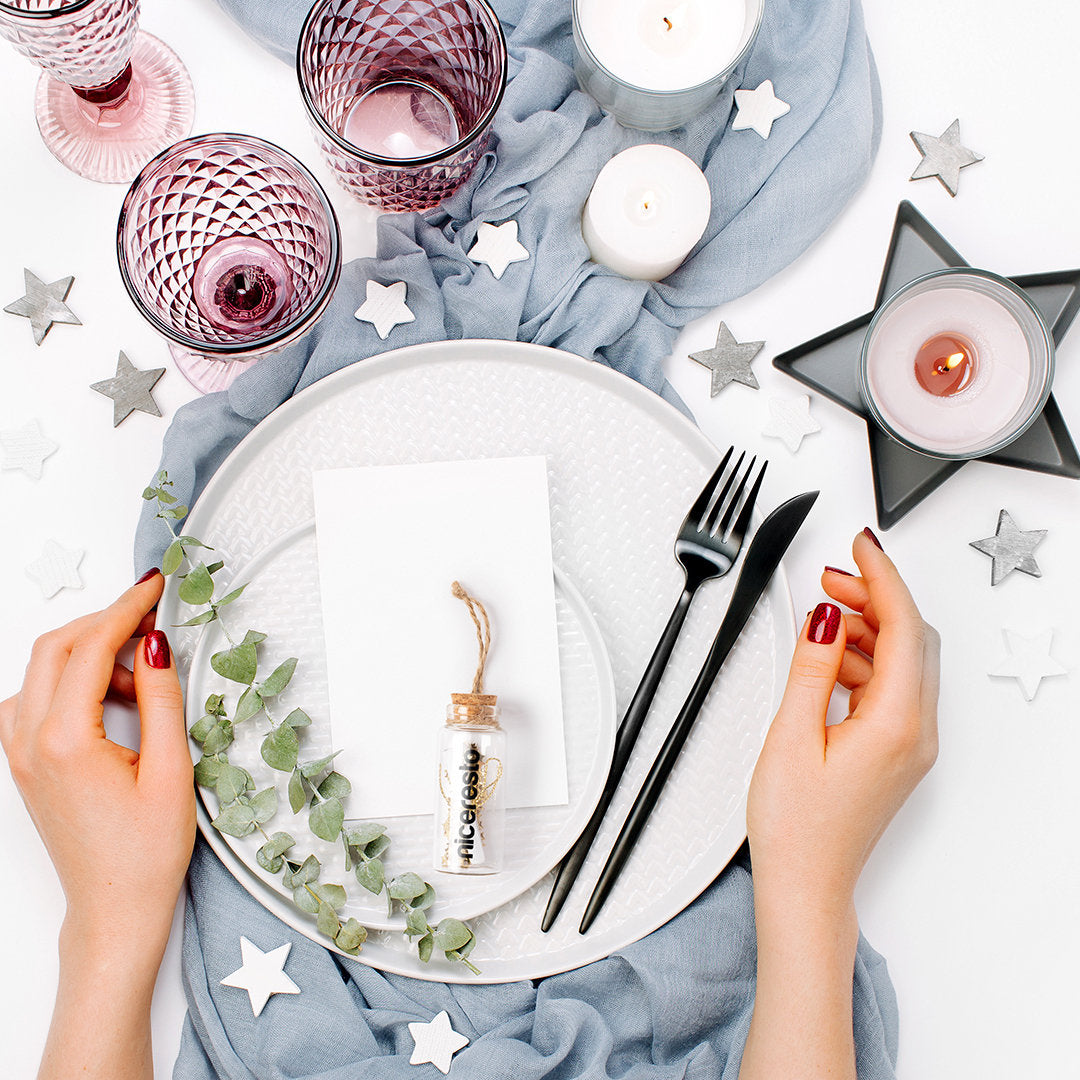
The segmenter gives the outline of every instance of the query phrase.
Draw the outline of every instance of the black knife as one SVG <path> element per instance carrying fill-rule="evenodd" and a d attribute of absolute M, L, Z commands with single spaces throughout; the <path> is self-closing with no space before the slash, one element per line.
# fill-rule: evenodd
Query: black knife
<path fill-rule="evenodd" d="M 727 611 L 704 664 L 681 710 L 655 760 L 622 827 L 586 908 L 579 931 L 585 933 L 597 916 L 616 882 L 645 824 L 653 812 L 666 782 L 714 681 L 786 551 L 798 532 L 819 494 L 814 491 L 794 497 L 772 511 L 757 530 L 749 547 Z"/>

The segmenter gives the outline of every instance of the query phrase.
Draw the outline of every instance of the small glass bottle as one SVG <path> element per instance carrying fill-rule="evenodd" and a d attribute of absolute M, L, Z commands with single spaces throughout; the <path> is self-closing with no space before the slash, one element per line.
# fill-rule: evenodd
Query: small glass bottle
<path fill-rule="evenodd" d="M 445 726 L 439 734 L 437 776 L 437 803 L 434 857 L 435 867 L 442 872 L 465 874 L 490 874 L 501 870 L 504 821 L 503 780 L 506 737 L 498 722 L 497 697 L 488 693 L 452 694 Z"/>

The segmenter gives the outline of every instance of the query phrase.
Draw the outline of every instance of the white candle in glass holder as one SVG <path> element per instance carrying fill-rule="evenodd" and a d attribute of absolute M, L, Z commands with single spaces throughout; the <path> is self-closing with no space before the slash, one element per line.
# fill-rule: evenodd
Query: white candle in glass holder
<path fill-rule="evenodd" d="M 688 157 L 673 148 L 657 144 L 646 144 L 625 150 L 608 162 L 599 174 L 584 208 L 582 223 L 583 236 L 593 260 L 628 278 L 657 281 L 666 277 L 680 265 L 704 233 L 711 211 L 711 194 L 702 170 Z"/>
<path fill-rule="evenodd" d="M 968 459 L 995 451 L 1018 436 L 1045 405 L 1053 373 L 1053 342 L 1041 317 L 1026 296 L 1009 281 L 983 271 L 959 268 L 941 271 L 910 283 L 891 297 L 876 314 L 864 342 L 860 372 L 861 390 L 872 415 L 887 432 L 914 449 L 936 456 Z"/>
<path fill-rule="evenodd" d="M 575 51 L 575 70 L 581 87 L 623 124 L 645 130 L 667 130 L 684 124 L 710 105 L 754 40 L 763 15 L 764 0 L 571 0 Z"/>
<path fill-rule="evenodd" d="M 733 61 L 742 43 L 747 7 L 745 0 L 578 0 L 580 31 L 595 57 L 607 70 L 629 84 L 655 91 L 671 91 L 696 86 L 715 77 Z"/>

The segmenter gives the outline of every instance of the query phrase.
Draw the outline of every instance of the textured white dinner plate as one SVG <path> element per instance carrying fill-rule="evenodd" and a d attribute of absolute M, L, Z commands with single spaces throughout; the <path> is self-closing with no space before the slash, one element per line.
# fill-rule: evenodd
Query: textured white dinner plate
<path fill-rule="evenodd" d="M 363 361 L 323 379 L 284 404 L 255 429 L 218 469 L 184 528 L 216 546 L 229 567 L 242 567 L 278 538 L 313 518 L 311 472 L 320 468 L 544 454 L 548 463 L 554 562 L 580 591 L 608 647 L 620 714 L 625 709 L 683 584 L 672 545 L 686 510 L 717 463 L 719 452 L 689 420 L 644 387 L 607 368 L 543 346 L 499 341 L 458 341 L 411 347 Z M 701 666 L 734 585 L 735 574 L 704 586 L 695 601 L 626 775 L 562 916 L 547 935 L 538 929 L 550 886 L 549 876 L 507 903 L 471 921 L 478 940 L 472 957 L 487 982 L 535 978 L 596 960 L 654 930 L 692 901 L 720 872 L 745 838 L 745 792 L 778 697 L 797 632 L 782 568 L 765 594 L 715 684 L 655 810 L 607 904 L 586 936 L 576 931 L 588 895 L 642 779 Z M 396 932 L 375 931 L 360 958 L 379 969 L 441 981 L 476 981 L 467 970 L 435 959 L 425 966 Z M 296 910 L 225 847 L 224 861 L 245 888 L 296 930 L 320 940 L 309 917 Z M 172 581 L 159 609 L 163 626 L 182 621 Z M 189 663 L 196 635 L 176 632 L 180 664 Z M 298 673 L 296 693 L 304 697 L 303 676 Z"/>
<path fill-rule="evenodd" d="M 389 874 L 414 871 L 433 884 L 439 900 L 435 911 L 470 920 L 507 902 L 535 884 L 561 859 L 589 820 L 606 780 L 616 726 L 614 686 L 605 647 L 595 622 L 579 592 L 556 569 L 555 597 L 569 799 L 566 804 L 514 809 L 507 812 L 507 843 L 502 872 L 486 876 L 441 873 L 432 867 L 433 820 L 431 815 L 380 818 L 393 842 L 382 858 Z M 292 683 L 274 704 L 273 715 L 279 720 L 299 706 L 316 721 L 301 734 L 301 761 L 319 759 L 345 749 L 335 764 L 359 786 L 367 763 L 360 748 L 343 746 L 333 735 L 323 641 L 315 524 L 310 521 L 276 540 L 233 578 L 248 585 L 241 599 L 223 611 L 234 639 L 250 628 L 269 635 L 261 648 L 260 669 L 267 673 L 290 655 L 300 660 Z M 309 832 L 304 816 L 292 816 L 287 793 L 289 774 L 273 771 L 262 759 L 259 746 L 272 725 L 264 716 L 237 725 L 228 760 L 251 772 L 257 788 L 277 787 L 279 812 L 267 829 L 288 831 L 298 842 L 293 853 L 315 854 L 326 868 L 320 880 L 343 883 L 350 895 L 341 918 L 355 917 L 370 928 L 404 929 L 404 918 L 399 912 L 389 917 L 385 898 L 372 895 L 344 870 L 342 845 L 321 840 Z M 238 689 L 211 670 L 210 656 L 228 645 L 216 622 L 205 630 L 192 658 L 187 685 L 187 726 L 201 717 L 207 696 L 224 692 L 232 702 Z M 221 858 L 229 851 L 287 901 L 290 895 L 277 876 L 260 869 L 255 856 L 264 839 L 259 832 L 237 839 L 211 828 L 206 836 Z M 435 771 L 435 737 L 444 717 L 431 717 L 431 743 L 423 748 L 433 778 Z M 211 792 L 199 791 L 209 813 L 216 813 L 216 798 Z M 200 747 L 192 741 L 193 760 L 201 757 Z"/>

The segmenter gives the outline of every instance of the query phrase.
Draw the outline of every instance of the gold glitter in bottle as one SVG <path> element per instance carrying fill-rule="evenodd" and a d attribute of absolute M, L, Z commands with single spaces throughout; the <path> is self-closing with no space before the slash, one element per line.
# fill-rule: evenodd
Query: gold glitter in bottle
<path fill-rule="evenodd" d="M 483 606 L 454 581 L 451 592 L 465 602 L 475 625 L 480 657 L 470 693 L 452 693 L 445 724 L 439 735 L 437 777 L 438 790 L 434 858 L 436 868 L 447 873 L 488 874 L 501 870 L 503 821 L 503 770 L 506 736 L 498 723 L 497 695 L 483 693 L 483 675 L 491 640 L 489 619 Z"/>

